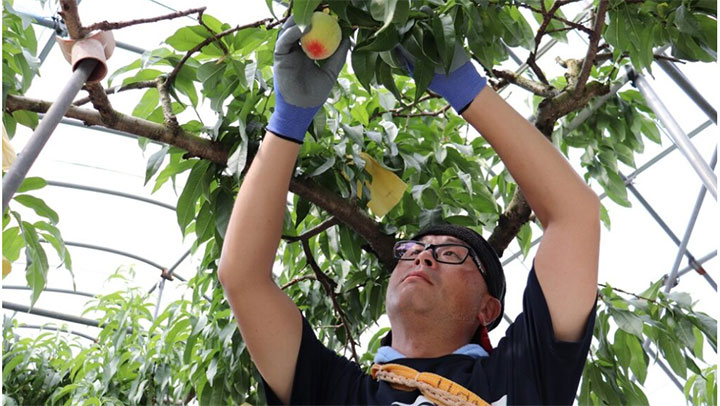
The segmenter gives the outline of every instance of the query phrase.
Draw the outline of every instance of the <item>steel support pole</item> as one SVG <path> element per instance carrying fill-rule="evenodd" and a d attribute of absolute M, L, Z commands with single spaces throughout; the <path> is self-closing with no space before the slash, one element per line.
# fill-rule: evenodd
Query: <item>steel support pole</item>
<path fill-rule="evenodd" d="M 677 277 L 678 271 L 683 255 L 686 251 L 687 246 L 693 230 L 707 190 L 703 184 L 699 193 L 684 235 L 677 255 L 671 271 L 665 282 L 664 290 L 667 294 L 674 285 Z M 717 151 L 715 151 L 711 160 L 710 166 L 714 168 L 717 161 Z"/>
<path fill-rule="evenodd" d="M 66 314 L 38 308 L 31 308 L 25 305 L 10 302 L 2 301 L 2 308 L 24 313 L 66 321 L 93 327 L 103 328 L 105 326 L 98 321 L 81 317 Z M 132 333 L 132 328 L 128 327 L 128 332 Z"/>
<path fill-rule="evenodd" d="M 82 87 L 97 64 L 97 60 L 88 59 L 81 61 L 71 76 L 57 100 L 53 103 L 45 116 L 35 130 L 31 138 L 3 179 L 2 209 L 4 213 L 8 206 L 9 202 L 25 178 L 28 172 L 60 121 L 70 106 L 73 99 Z"/>
<path fill-rule="evenodd" d="M 667 130 L 670 137 L 684 155 L 712 195 L 715 200 L 717 200 L 717 178 L 713 172 L 678 124 L 644 77 L 645 76 L 632 72 L 629 77 L 634 78 L 634 83 L 643 95 L 646 101 Z"/>
<path fill-rule="evenodd" d="M 153 320 L 157 319 L 157 317 L 159 310 L 161 302 L 161 300 L 164 289 L 166 279 L 165 278 L 161 278 L 159 282 L 155 286 L 159 285 L 157 301 L 153 318 Z"/>
<path fill-rule="evenodd" d="M 717 123 L 717 112 L 713 107 L 697 90 L 690 82 L 688 79 L 676 65 L 666 60 L 659 59 L 655 61 L 668 75 L 697 105 L 716 125 Z"/>

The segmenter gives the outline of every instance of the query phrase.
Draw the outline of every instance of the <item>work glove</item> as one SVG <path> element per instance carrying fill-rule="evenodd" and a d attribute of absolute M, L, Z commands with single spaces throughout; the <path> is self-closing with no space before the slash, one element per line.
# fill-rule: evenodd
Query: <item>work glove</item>
<path fill-rule="evenodd" d="M 318 66 L 304 54 L 299 41 L 303 33 L 295 22 L 291 16 L 281 28 L 275 47 L 274 54 L 273 74 L 276 97 L 276 106 L 266 129 L 281 137 L 299 143 L 303 142 L 307 130 L 314 116 L 328 97 L 335 82 L 345 62 L 350 43 L 348 38 L 343 39 L 335 53 Z"/>
<path fill-rule="evenodd" d="M 444 97 L 459 115 L 465 110 L 474 99 L 477 94 L 486 86 L 486 79 L 479 74 L 462 46 L 456 43 L 453 57 L 450 68 L 449 73 L 446 73 L 445 69 L 441 67 L 436 68 L 435 72 L 428 89 Z M 398 45 L 397 50 L 397 54 L 404 63 L 412 76 L 415 62 L 415 57 L 410 54 L 402 45 Z"/>

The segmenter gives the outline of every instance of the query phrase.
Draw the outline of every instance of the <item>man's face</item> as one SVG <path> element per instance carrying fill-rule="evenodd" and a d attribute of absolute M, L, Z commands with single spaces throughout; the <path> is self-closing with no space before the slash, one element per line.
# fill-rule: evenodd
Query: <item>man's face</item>
<path fill-rule="evenodd" d="M 441 263 L 434 259 L 431 250 L 422 251 L 414 260 L 399 261 L 390 278 L 386 298 L 386 308 L 390 320 L 408 317 L 436 318 L 440 320 L 452 319 L 458 322 L 476 323 L 485 298 L 489 296 L 486 284 L 476 265 L 469 255 L 462 264 L 451 264 Z M 468 245 L 463 241 L 451 236 L 436 236 L 432 235 L 421 238 L 421 242 L 433 244 L 454 243 Z"/>

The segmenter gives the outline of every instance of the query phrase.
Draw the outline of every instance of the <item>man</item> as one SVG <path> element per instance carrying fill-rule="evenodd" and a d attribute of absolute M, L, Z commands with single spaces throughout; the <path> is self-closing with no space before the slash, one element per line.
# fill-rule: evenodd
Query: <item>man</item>
<path fill-rule="evenodd" d="M 282 29 L 275 49 L 274 82 L 277 103 L 264 140 L 241 186 L 228 228 L 219 267 L 219 276 L 249 351 L 263 379 L 269 404 L 569 404 L 573 402 L 591 339 L 596 295 L 599 236 L 599 200 L 546 138 L 490 89 L 463 52 L 458 52 L 450 74 L 436 73 L 429 88 L 444 97 L 494 148 L 518 184 L 543 227 L 544 235 L 529 275 L 521 313 L 492 352 L 481 337 L 500 321 L 506 284 L 498 258 L 480 234 L 466 228 L 440 225 L 394 246 L 398 262 L 389 281 L 385 306 L 393 329 L 378 354 L 372 376 L 365 373 L 358 366 L 323 346 L 288 296 L 274 283 L 271 271 L 281 234 L 288 187 L 300 145 L 314 114 L 325 101 L 345 61 L 350 42 L 345 38 L 338 50 L 320 69 L 304 55 L 298 44 L 301 32 L 291 19 Z"/>

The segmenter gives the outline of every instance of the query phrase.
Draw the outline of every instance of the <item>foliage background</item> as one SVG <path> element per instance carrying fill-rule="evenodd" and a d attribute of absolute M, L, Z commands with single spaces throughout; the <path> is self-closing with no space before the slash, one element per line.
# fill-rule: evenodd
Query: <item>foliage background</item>
<path fill-rule="evenodd" d="M 185 306 L 188 316 L 184 320 L 182 311 L 177 311 L 175 307 L 170 308 L 171 312 L 162 314 L 174 314 L 172 319 L 167 315 L 165 321 L 174 325 L 183 326 L 178 328 L 187 332 L 186 336 L 180 333 L 173 335 L 164 332 L 159 340 L 163 343 L 162 347 L 173 348 L 174 344 L 185 346 L 182 351 L 178 350 L 183 355 L 175 354 L 174 359 L 172 354 L 164 354 L 165 358 L 154 358 L 147 358 L 158 360 L 153 366 L 151 371 L 137 371 L 137 367 L 129 359 L 121 362 L 120 367 L 124 366 L 128 370 L 133 370 L 136 375 L 132 377 L 132 381 L 123 387 L 123 379 L 109 379 L 105 382 L 104 378 L 100 380 L 101 385 L 95 389 L 99 399 L 105 397 L 106 401 L 111 400 L 113 396 L 123 399 L 127 398 L 128 393 L 136 393 L 138 385 L 140 385 L 144 378 L 148 379 L 150 385 L 155 385 L 156 393 L 162 393 L 163 390 L 167 390 L 167 380 L 177 379 L 179 381 L 191 381 L 195 384 L 195 388 L 200 395 L 207 401 L 213 397 L 222 396 L 224 391 L 236 391 L 242 394 L 246 392 L 242 387 L 238 388 L 226 388 L 221 391 L 212 390 L 203 396 L 203 390 L 211 387 L 208 385 L 206 386 L 200 385 L 203 379 L 202 374 L 195 374 L 195 376 L 175 376 L 171 377 L 158 371 L 162 371 L 163 362 L 173 365 L 187 365 L 189 360 L 184 359 L 186 352 L 185 348 L 187 348 L 189 334 L 193 332 L 198 334 L 202 331 L 203 338 L 200 340 L 211 349 L 210 352 L 204 354 L 201 352 L 197 354 L 190 353 L 190 357 L 197 356 L 201 358 L 191 358 L 192 364 L 195 365 L 204 372 L 208 372 L 204 376 L 207 380 L 209 373 L 211 381 L 215 376 L 208 371 L 216 371 L 216 373 L 221 373 L 231 366 L 220 364 L 219 360 L 224 358 L 219 357 L 217 352 L 212 353 L 212 347 L 219 351 L 222 348 L 226 348 L 221 343 L 228 339 L 232 340 L 234 335 L 228 335 L 230 328 L 225 329 L 228 325 L 227 317 L 228 313 L 226 308 L 219 312 L 210 310 L 204 302 L 198 298 L 194 298 L 190 303 L 181 303 L 175 306 Z M 132 245 L 138 247 L 136 252 L 146 252 L 148 257 L 157 258 L 161 258 L 168 263 L 173 263 L 179 252 L 177 248 L 168 250 L 168 252 L 163 252 L 162 248 L 149 233 L 144 232 L 147 228 L 147 224 L 151 224 L 159 228 L 163 228 L 167 230 L 176 230 L 177 219 L 172 218 L 164 220 L 169 220 L 166 224 L 161 221 L 162 216 L 168 216 L 163 210 L 155 209 L 158 212 L 149 215 L 143 212 L 147 210 L 146 206 L 133 203 L 126 203 L 120 208 L 115 208 L 116 206 L 111 204 L 109 198 L 108 200 L 104 197 L 93 195 L 90 197 L 87 196 L 83 197 L 79 197 L 69 208 L 57 209 L 63 218 L 72 218 L 73 211 L 78 212 L 77 217 L 84 217 L 87 213 L 88 206 L 113 207 L 116 211 L 109 215 L 106 211 L 101 211 L 96 215 L 95 220 L 98 221 L 107 222 L 106 230 L 119 230 L 127 228 L 127 224 L 123 224 L 128 220 L 128 214 L 135 220 L 139 220 L 132 236 Z M 133 296 L 128 293 L 124 293 L 109 298 L 100 306 L 94 311 L 89 312 L 86 316 L 91 316 L 99 318 L 104 316 L 112 318 L 113 314 L 108 315 L 108 308 L 118 308 L 134 309 L 136 317 L 130 319 L 134 320 L 137 319 L 148 318 L 147 315 L 143 316 L 144 312 L 139 310 L 142 306 L 143 301 L 146 302 L 145 307 L 152 309 L 155 298 L 145 298 L 144 301 L 141 297 Z M 83 160 L 88 163 L 85 165 L 98 166 L 102 167 L 106 165 L 108 151 L 114 151 L 118 150 L 123 142 L 128 143 L 124 140 L 118 140 L 113 137 L 103 137 L 101 150 L 104 152 L 89 157 L 82 148 L 65 148 L 61 154 L 54 159 L 66 162 L 75 162 Z M 91 271 L 100 268 L 106 271 L 115 268 L 107 265 L 108 261 L 106 257 L 98 261 L 88 261 L 78 267 L 78 259 L 74 258 L 74 268 L 76 273 L 80 269 L 84 270 L 83 277 L 80 282 L 90 290 L 94 291 L 98 291 L 97 287 L 103 286 L 101 281 L 105 278 L 97 272 Z M 323 307 L 329 310 L 322 312 L 323 315 L 332 315 L 331 309 L 331 305 L 324 295 L 318 294 L 320 290 L 316 282 L 314 285 L 310 280 L 296 285 L 298 289 L 296 294 L 307 297 L 307 301 L 308 305 L 318 309 L 318 314 Z M 91 226 L 84 230 L 79 228 L 64 230 L 62 231 L 71 235 L 64 234 L 65 240 L 78 240 L 87 239 L 87 236 L 92 236 L 93 240 L 100 244 L 105 241 L 110 245 L 111 238 L 105 236 L 113 232 L 104 233 L 98 232 L 97 227 Z M 138 344 L 130 340 L 124 340 L 119 345 L 117 339 L 110 348 L 117 348 L 113 354 L 106 351 L 102 354 L 96 354 L 99 360 L 98 365 L 111 364 L 119 355 L 125 353 L 140 354 L 143 352 L 138 348 L 131 348 L 126 345 Z M 318 149 L 318 150 L 305 151 L 304 161 L 301 162 L 301 165 L 307 173 L 311 173 L 321 167 L 326 160 L 317 158 L 318 154 L 322 155 L 325 151 L 329 151 L 330 156 L 338 150 L 335 144 L 331 150 L 329 145 L 324 145 L 320 142 L 320 147 L 325 147 L 325 150 Z M 114 189 L 118 188 L 139 189 L 137 185 L 145 179 L 137 179 L 121 174 L 116 173 L 109 176 L 102 180 L 98 186 L 108 187 Z M 357 255 L 359 251 L 351 248 L 348 252 L 344 252 L 340 255 L 347 258 L 336 258 L 336 264 L 335 266 L 339 273 L 333 274 L 333 278 L 340 282 L 345 282 L 345 286 L 353 287 L 352 272 L 346 271 L 348 264 L 347 259 Z M 146 162 L 159 148 L 152 145 L 147 145 L 144 159 L 137 157 L 136 161 L 123 162 L 117 169 L 125 171 L 134 164 L 137 167 L 145 167 Z M 409 167 L 402 166 L 406 170 L 406 174 L 402 177 L 409 181 L 412 185 L 423 184 L 430 178 L 423 179 L 414 169 L 412 164 L 413 160 L 403 157 L 405 162 L 410 162 Z M 432 209 L 434 206 L 434 199 L 438 199 L 431 193 L 434 189 L 439 190 L 436 185 L 434 188 L 431 182 L 430 185 L 422 191 L 422 199 L 424 208 L 430 208 L 428 215 L 432 215 Z M 332 243 L 331 239 L 336 238 L 342 246 L 346 246 L 350 247 L 356 245 L 351 243 L 347 243 L 348 239 L 352 242 L 353 235 L 340 228 L 339 232 L 335 233 L 334 238 L 331 232 L 328 238 L 328 245 Z M 405 142 L 409 150 L 428 148 L 425 146 L 416 144 L 415 138 L 409 137 L 403 137 L 403 134 L 398 134 L 398 138 L 396 138 L 396 143 L 402 146 Z M 180 241 L 176 233 L 166 233 L 167 237 L 163 236 L 163 239 L 169 243 L 173 243 L 175 247 L 183 246 L 187 248 L 192 244 L 192 238 L 188 237 L 184 243 Z M 133 106 L 137 103 L 140 93 L 131 94 L 121 94 L 117 95 L 118 99 L 114 98 L 112 100 L 114 105 L 122 105 L 122 102 L 116 101 L 125 98 Z M 456 150 L 462 152 L 463 147 L 452 147 L 448 148 L 443 148 L 448 154 L 445 159 L 458 159 L 461 164 L 466 160 L 460 152 L 457 156 L 454 156 Z M 87 137 L 83 139 L 81 134 L 72 134 L 67 137 L 78 137 L 76 138 L 68 138 L 65 142 L 72 145 L 87 145 L 90 141 Z M 363 176 L 362 171 L 352 170 L 358 167 L 352 165 L 353 161 L 343 162 L 338 161 L 336 162 L 339 168 L 346 170 L 350 170 L 355 176 Z M 340 328 L 328 329 L 336 334 L 329 334 L 326 338 L 330 340 L 330 344 L 333 345 L 333 340 L 338 340 L 337 343 L 343 342 L 343 330 Z M 80 179 L 85 178 L 84 173 L 85 167 L 80 170 L 68 169 L 66 164 L 65 172 L 69 175 L 67 179 Z M 300 232 L 300 230 L 310 228 L 314 224 L 320 220 L 314 218 L 317 213 L 311 211 L 306 219 L 307 224 L 301 225 L 299 230 L 287 230 L 292 231 Z M 166 190 L 161 189 L 155 197 L 160 197 L 167 198 L 167 201 L 173 204 L 177 203 L 177 196 L 173 196 L 173 193 Z M 354 126 L 363 121 L 362 111 L 356 111 L 352 118 Z M 38 307 L 52 308 L 55 303 L 58 299 L 58 296 L 52 296 L 53 299 L 49 299 L 46 306 L 42 306 L 42 295 Z M 373 299 L 373 292 L 379 292 L 383 290 L 373 285 L 373 289 L 368 293 L 364 288 L 363 291 L 371 303 Z M 472 166 L 464 172 L 481 176 L 486 172 L 479 169 L 473 169 Z M 213 318 L 204 322 L 199 321 L 202 319 L 196 317 L 199 314 L 213 314 Z M 455 187 L 457 191 L 464 191 L 467 187 L 467 183 L 457 182 L 457 185 L 450 185 Z M 354 152 L 352 145 L 345 145 L 341 155 L 350 154 Z M 40 89 L 36 90 L 35 96 L 47 99 L 53 99 L 46 94 Z M 416 125 L 424 126 L 417 131 L 424 131 L 429 126 L 436 126 L 437 122 L 425 121 L 432 124 L 425 124 L 421 123 Z M 49 66 L 66 67 L 62 61 L 52 62 L 50 59 L 47 63 Z M 493 214 L 484 214 L 478 213 L 478 215 L 492 223 Z M 156 353 L 152 353 L 152 347 L 146 346 L 142 350 L 148 350 L 148 354 L 142 356 L 155 357 Z M 438 108 L 443 105 L 432 101 L 427 108 L 431 110 Z M 398 82 L 402 87 L 404 83 L 412 87 L 412 82 L 398 77 Z M 59 81 L 67 74 L 65 70 L 61 69 L 57 69 Z M 391 102 L 390 98 L 380 98 L 375 102 L 378 104 Z M 454 193 L 453 196 L 442 196 L 443 200 L 448 199 L 452 199 L 456 196 L 462 196 L 464 193 Z M 351 310 L 349 314 L 354 314 L 358 312 L 353 310 L 352 295 L 350 295 L 349 304 Z M 182 191 L 181 187 L 184 181 L 182 175 L 178 182 L 178 194 Z M 186 276 L 194 274 L 194 270 L 189 270 L 193 267 L 189 267 L 187 271 L 181 273 Z M 327 179 L 327 175 L 331 174 L 334 171 L 326 171 L 318 177 Z M 216 294 L 213 297 L 221 307 L 222 298 Z M 475 184 L 471 184 L 476 192 L 482 189 L 482 185 Z M 475 145 L 476 150 L 475 153 L 481 153 L 483 149 L 482 145 Z M 457 120 L 450 120 L 449 125 L 461 125 L 461 122 Z M 362 94 L 358 85 L 356 85 L 353 94 Z M 331 324 L 336 325 L 337 321 L 331 318 L 325 324 L 329 325 Z M 447 133 L 448 141 L 453 141 L 461 143 L 464 140 L 453 140 L 451 136 Z M 645 288 L 647 284 L 643 286 L 638 286 L 634 292 L 639 292 Z M 438 159 L 438 154 L 442 157 L 442 152 L 435 153 L 433 149 L 433 158 Z M 378 314 L 363 314 L 362 317 L 374 317 Z M 376 127 L 379 133 L 385 132 L 386 128 Z M 140 17 L 134 13 L 128 16 L 128 19 Z M 113 369 L 109 366 L 102 372 L 107 375 L 108 371 Z M 51 273 L 58 274 L 66 271 L 52 270 Z M 330 182 L 337 182 L 337 174 L 335 177 L 328 180 Z M 132 384 L 137 381 L 135 388 L 136 392 L 132 392 Z M 606 393 L 601 396 L 608 396 L 607 391 L 603 392 L 599 389 L 597 393 Z M 352 188 L 353 183 L 348 181 L 346 187 Z M 44 193 L 48 194 L 53 192 L 44 190 L 37 193 Z M 63 280 L 67 283 L 67 273 L 64 273 Z M 57 200 L 50 198 L 46 198 L 46 201 L 53 202 Z M 402 225 L 402 219 L 395 219 L 398 224 Z M 165 295 L 164 304 L 171 298 Z M 136 114 L 142 114 L 142 109 L 137 109 Z M 208 86 L 209 91 L 219 87 Z M 352 132 L 341 128 L 341 131 L 347 131 L 351 137 Z M 372 143 L 368 141 L 369 148 L 372 152 Z M 41 174 L 42 166 L 35 169 Z M 500 173 L 501 167 L 495 167 L 495 170 Z M 302 251 L 299 247 L 294 248 L 298 253 Z M 252 374 L 248 372 L 242 376 L 248 377 Z M 112 384 L 112 388 L 105 387 L 105 384 Z M 84 15 L 84 8 L 81 7 L 81 16 Z M 125 32 L 121 30 L 116 33 L 120 38 L 120 33 Z M 112 336 L 113 331 L 108 331 L 107 335 Z M 365 256 L 366 260 L 372 260 L 372 257 Z M 157 27 L 162 27 L 163 23 L 157 23 Z M 8 373 L 12 372 L 15 368 L 9 368 Z M 187 389 L 187 386 L 178 385 L 183 389 Z M 190 392 L 186 393 L 181 393 L 182 396 L 187 396 Z M 271 43 L 265 45 L 271 50 Z M 237 127 L 232 127 L 232 131 L 237 131 Z M 202 326 L 196 331 L 199 322 Z M 512 93 L 517 93 L 521 91 L 516 89 Z M 321 267 L 325 268 L 326 264 L 321 263 Z M 514 284 L 517 285 L 522 285 L 522 281 Z M 379 294 L 375 293 L 375 302 Z M 682 230 L 682 223 L 677 227 Z M 215 360 L 215 367 L 212 367 L 213 360 Z M 45 41 L 39 40 L 38 43 L 42 44 Z M 333 142 L 341 141 L 340 137 Z M 362 323 L 351 323 L 356 326 Z M 198 208 L 202 213 L 202 205 Z M 193 314 L 196 318 L 195 320 L 191 319 Z M 573 54 L 574 57 L 580 57 L 582 56 Z M 257 57 L 262 58 L 262 52 Z M 127 241 L 128 246 L 130 246 L 131 241 Z M 362 297 L 362 303 L 367 299 Z M 50 72 L 48 75 L 49 76 L 56 72 Z M 291 278 L 288 278 L 280 281 L 283 282 Z M 617 222 L 612 225 L 618 227 Z M 443 180 L 443 176 L 440 175 L 440 180 Z M 230 18 L 228 22 L 234 23 Z M 145 270 L 145 272 L 155 272 L 153 271 Z M 601 269 L 601 282 L 603 273 Z M 139 278 L 136 272 L 136 278 L 141 279 L 142 277 Z M 392 219 L 393 212 L 389 215 Z M 50 293 L 46 292 L 42 294 L 47 295 Z M 167 35 L 169 37 L 174 30 Z M 264 77 L 268 77 L 267 71 Z M 98 267 L 98 263 L 104 264 Z M 361 273 L 355 273 L 357 277 Z M 212 283 L 208 279 L 206 283 Z M 497 330 L 503 330 L 502 326 Z M 249 135 L 253 132 L 248 130 Z M 193 306 L 200 306 L 197 308 L 193 308 Z M 89 1 L 88 7 L 92 4 Z M 221 15 L 215 14 L 218 18 Z M 44 80 L 51 80 L 45 77 Z M 472 180 L 479 180 L 477 177 Z M 537 228 L 534 233 L 537 235 Z M 303 265 L 302 262 L 296 265 Z M 115 62 L 112 58 L 110 62 Z M 339 184 L 344 184 L 341 180 Z M 321 236 L 319 241 L 323 241 Z M 167 295 L 172 295 L 168 291 Z M 319 324 L 323 324 L 322 319 Z M 82 389 L 77 389 L 78 393 Z M 371 141 L 372 137 L 368 134 Z M 392 161 L 388 164 L 393 165 Z M 509 200 L 506 196 L 505 201 Z M 523 281 L 522 277 L 518 280 Z M 130 110 L 124 110 L 126 113 Z M 397 169 L 402 168 L 399 165 Z M 508 272 L 514 272 L 509 269 Z M 144 290 L 147 291 L 147 285 Z M 88 388 L 82 388 L 83 391 Z M 250 125 L 248 128 L 253 129 Z M 55 173 L 53 172 L 44 172 L 47 173 Z M 386 108 L 389 106 L 381 106 Z M 432 147 L 432 143 L 428 146 Z M 427 194 L 424 190 L 428 190 Z M 360 304 L 360 308 L 364 307 Z M 90 382 L 94 381 L 90 378 Z M 530 253 L 530 258 L 533 256 Z M 194 310 L 187 310 L 189 308 Z M 163 352 L 161 350 L 156 352 Z M 53 207 L 55 206 L 50 202 Z M 104 287 L 103 290 L 108 288 Z M 375 150 L 377 153 L 379 150 Z M 432 163 L 432 157 L 430 162 Z M 310 288 L 312 285 L 314 288 Z M 64 298 L 62 300 L 68 300 Z M 162 379 L 168 379 L 165 381 Z M 124 344 L 126 342 L 129 344 Z"/>

